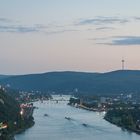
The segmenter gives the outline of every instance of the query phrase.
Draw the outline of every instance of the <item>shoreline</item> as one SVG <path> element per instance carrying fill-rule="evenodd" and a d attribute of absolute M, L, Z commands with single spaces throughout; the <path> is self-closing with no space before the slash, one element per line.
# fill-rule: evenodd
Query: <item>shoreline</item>
<path fill-rule="evenodd" d="M 15 131 L 10 134 L 9 134 L 6 136 L 7 140 L 15 140 L 15 135 L 21 134 L 22 133 L 34 126 L 35 122 L 34 120 L 28 127 L 25 127 Z"/>
<path fill-rule="evenodd" d="M 26 111 L 29 111 L 25 113 L 28 113 L 23 117 L 27 117 L 27 114 L 31 114 L 29 115 L 33 118 L 31 119 L 28 118 L 27 120 L 22 119 L 24 120 L 24 124 L 23 127 L 19 128 L 16 130 L 8 134 L 7 138 L 9 139 L 7 140 L 15 140 L 15 135 L 20 134 L 24 132 L 28 129 L 29 129 L 34 126 L 35 122 L 34 119 L 33 114 L 35 107 L 32 107 L 32 109 Z"/>
<path fill-rule="evenodd" d="M 135 133 L 139 135 L 140 135 L 140 130 L 133 129 L 128 127 L 124 126 L 114 123 L 110 120 L 105 117 L 103 119 L 112 124 L 118 127 L 126 130 L 130 132 Z M 82 106 L 80 105 L 76 107 L 77 106 L 71 105 L 70 106 L 77 108 L 83 109 L 88 111 L 99 112 L 104 112 L 102 111 L 97 110 L 99 109 L 94 109 L 96 110 L 86 107 L 87 106 Z"/>
<path fill-rule="evenodd" d="M 130 132 L 135 133 L 139 135 L 140 135 L 140 130 L 135 129 L 121 125 L 117 124 L 113 122 L 109 119 L 108 120 L 105 116 L 104 119 L 105 120 L 110 123 L 118 127 L 126 130 Z"/>
<path fill-rule="evenodd" d="M 89 108 L 83 105 L 78 105 L 76 106 L 68 104 L 69 105 L 73 107 L 82 109 L 95 112 L 102 112 L 106 110 L 101 110 L 93 108 Z"/>

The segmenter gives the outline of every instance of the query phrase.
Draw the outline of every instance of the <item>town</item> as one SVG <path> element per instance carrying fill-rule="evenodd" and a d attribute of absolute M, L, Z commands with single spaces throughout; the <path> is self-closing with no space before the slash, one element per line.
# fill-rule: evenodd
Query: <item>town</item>
<path fill-rule="evenodd" d="M 119 94 L 121 95 L 113 96 L 108 96 L 104 97 L 100 96 L 88 97 L 79 97 L 81 98 L 75 97 L 71 97 L 69 102 L 68 104 L 77 108 L 80 108 L 85 109 L 90 111 L 103 112 L 105 113 L 104 119 L 116 125 L 131 131 L 133 131 L 139 134 L 140 134 L 140 122 L 139 118 L 140 114 L 140 98 L 138 94 Z"/>

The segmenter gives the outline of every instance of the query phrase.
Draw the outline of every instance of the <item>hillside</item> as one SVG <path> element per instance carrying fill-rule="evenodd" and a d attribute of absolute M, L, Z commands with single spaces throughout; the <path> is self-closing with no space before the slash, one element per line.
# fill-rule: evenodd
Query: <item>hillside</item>
<path fill-rule="evenodd" d="M 14 98 L 9 95 L 9 91 L 8 93 L 6 89 L 0 88 L 0 140 L 13 140 L 13 137 L 15 133 L 21 132 L 30 127 L 34 124 L 33 117 L 29 117 L 27 118 L 20 114 L 21 110 L 21 108 L 19 104 Z"/>
<path fill-rule="evenodd" d="M 20 110 L 19 105 L 15 100 L 2 90 L 0 88 L 0 122 L 7 121 L 11 120 L 9 121 L 16 120 L 17 118 L 18 113 L 19 115 Z"/>
<path fill-rule="evenodd" d="M 11 140 L 12 138 L 12 132 L 14 132 L 15 128 L 14 124 L 15 120 L 17 124 L 20 120 L 19 111 L 20 113 L 20 108 L 18 103 L 4 91 L 1 88 L 0 90 L 0 132 L 1 136 L 0 134 L 0 139 L 7 140 Z M 8 128 L 3 128 L 6 127 Z"/>
<path fill-rule="evenodd" d="M 0 75 L 0 80 L 3 79 L 11 77 L 8 75 Z"/>
<path fill-rule="evenodd" d="M 76 89 L 78 89 L 79 93 L 94 94 L 112 94 L 123 93 L 140 92 L 140 71 L 130 70 L 117 70 L 119 71 L 115 71 L 106 73 L 94 73 L 74 72 L 52 72 L 40 74 L 37 74 L 13 76 L 8 78 L 2 79 L 0 83 L 3 84 L 7 85 L 8 84 L 14 89 L 24 90 L 28 91 L 35 90 L 47 92 L 48 91 L 52 91 L 65 93 L 72 92 Z"/>

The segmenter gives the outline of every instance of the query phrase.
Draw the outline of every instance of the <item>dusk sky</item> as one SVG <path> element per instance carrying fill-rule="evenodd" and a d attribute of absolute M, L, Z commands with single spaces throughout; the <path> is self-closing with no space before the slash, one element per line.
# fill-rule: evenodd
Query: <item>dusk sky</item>
<path fill-rule="evenodd" d="M 125 59 L 125 69 L 140 69 L 140 0 L 0 0 L 0 70 L 0 74 L 16 74 L 39 73 L 53 71 L 72 71 L 95 72 L 106 72 L 121 69 L 121 59 Z"/>

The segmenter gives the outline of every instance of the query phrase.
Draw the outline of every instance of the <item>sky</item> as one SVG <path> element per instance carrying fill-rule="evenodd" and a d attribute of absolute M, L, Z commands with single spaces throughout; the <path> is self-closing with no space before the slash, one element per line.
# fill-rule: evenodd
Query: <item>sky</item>
<path fill-rule="evenodd" d="M 125 69 L 131 69 L 140 70 L 140 27 L 139 29 L 140 21 L 140 0 L 0 0 L 0 74 L 17 74 L 40 73 L 54 71 L 72 71 L 95 72 L 107 72 L 121 69 L 121 60 L 125 59 Z"/>

